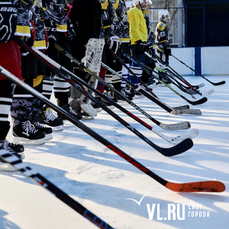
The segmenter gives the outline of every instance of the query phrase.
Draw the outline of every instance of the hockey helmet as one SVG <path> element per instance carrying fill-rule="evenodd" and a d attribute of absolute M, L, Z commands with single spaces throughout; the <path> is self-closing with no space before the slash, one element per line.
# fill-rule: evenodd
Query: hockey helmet
<path fill-rule="evenodd" d="M 134 5 L 136 5 L 144 3 L 144 0 L 132 0 Z"/>
<path fill-rule="evenodd" d="M 126 8 L 131 9 L 134 5 L 133 6 L 133 1 L 126 1 L 125 4 L 126 4 Z"/>
<path fill-rule="evenodd" d="M 159 13 L 159 18 L 161 19 L 165 19 L 165 17 L 166 17 L 170 18 L 170 14 L 169 14 L 168 10 L 161 10 Z"/>

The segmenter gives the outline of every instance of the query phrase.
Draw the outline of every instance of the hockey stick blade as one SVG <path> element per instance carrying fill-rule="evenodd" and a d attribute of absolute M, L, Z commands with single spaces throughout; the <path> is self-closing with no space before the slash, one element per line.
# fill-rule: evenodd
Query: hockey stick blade
<path fill-rule="evenodd" d="M 206 84 L 202 83 L 198 85 L 196 85 L 196 89 L 198 89 L 205 86 L 205 85 Z"/>
<path fill-rule="evenodd" d="M 206 92 L 202 93 L 201 92 L 201 96 L 206 97 L 214 93 L 215 91 L 216 90 L 212 89 Z M 195 91 L 188 89 L 185 90 L 192 96 L 194 94 L 196 94 Z"/>
<path fill-rule="evenodd" d="M 222 85 L 226 83 L 226 81 L 221 81 L 216 83 L 210 82 L 215 86 L 217 86 Z"/>
<path fill-rule="evenodd" d="M 193 146 L 193 141 L 190 139 L 188 138 L 184 140 L 178 144 L 172 147 L 168 148 L 164 148 L 157 146 L 155 147 L 159 147 L 157 149 L 161 154 L 165 156 L 170 157 L 177 155 L 178 155 L 189 149 Z"/>
<path fill-rule="evenodd" d="M 225 81 L 222 81 L 215 83 L 209 80 L 195 70 L 193 69 L 182 61 L 178 59 L 178 58 L 173 55 L 172 55 L 174 58 L 180 62 L 193 71 L 198 75 L 205 79 L 207 81 L 215 86 L 217 86 L 222 85 L 226 83 Z"/>
<path fill-rule="evenodd" d="M 170 137 L 166 136 L 163 138 L 172 144 L 176 145 L 177 144 L 181 142 L 185 139 L 189 138 L 192 139 L 198 136 L 199 135 L 199 131 L 196 129 L 192 129 L 190 130 L 185 133 L 184 133 L 181 135 L 174 137 Z"/>
<path fill-rule="evenodd" d="M 202 98 L 198 100 L 194 101 L 193 101 L 186 99 L 186 102 L 187 100 L 190 104 L 195 105 L 200 105 L 206 102 L 207 102 L 207 98 L 205 97 Z"/>
<path fill-rule="evenodd" d="M 210 95 L 214 93 L 216 91 L 213 89 L 210 90 L 204 93 L 202 93 L 202 96 L 205 97 Z"/>
<path fill-rule="evenodd" d="M 184 109 L 180 110 L 175 110 L 170 113 L 176 115 L 182 114 L 186 114 L 197 115 L 202 115 L 202 114 L 201 110 L 197 109 Z"/>
<path fill-rule="evenodd" d="M 193 86 L 195 89 L 198 89 L 205 86 L 204 82 L 203 84 L 202 82 L 201 84 Z M 184 86 L 187 90 L 189 87 L 185 86 Z"/>
<path fill-rule="evenodd" d="M 189 109 L 190 108 L 189 105 L 182 105 L 184 106 L 172 107 L 172 109 L 176 110 Z"/>
<path fill-rule="evenodd" d="M 225 191 L 225 186 L 222 182 L 216 181 L 202 181 L 198 182 L 182 183 L 180 183 L 167 182 L 167 183 L 165 186 L 172 191 L 177 192 L 221 192 Z"/>
<path fill-rule="evenodd" d="M 98 227 L 102 229 L 111 229 L 114 227 L 112 227 L 98 217 L 83 206 L 79 203 L 73 199 L 64 192 L 57 187 L 41 175 L 35 171 L 29 166 L 25 163 L 21 161 L 18 157 L 9 152 L 5 150 L 1 150 L 0 153 L 0 159 L 11 165 L 15 168 L 15 170 L 22 172 L 25 176 L 31 179 L 36 183 L 40 185 L 50 192 L 60 200 L 84 217 L 92 223 Z"/>
<path fill-rule="evenodd" d="M 162 133 L 157 131 L 152 128 L 151 131 L 159 136 L 171 144 L 176 145 L 188 138 L 192 139 L 196 137 L 197 135 L 198 137 L 199 131 L 197 129 L 193 129 L 186 132 L 182 134 L 175 137 L 165 136 L 167 135 L 162 134 Z"/>
<path fill-rule="evenodd" d="M 188 129 L 192 126 L 191 125 L 189 122 L 185 121 L 184 122 L 172 124 L 168 124 L 160 123 L 160 125 L 159 125 L 162 129 L 167 130 L 179 130 Z"/>

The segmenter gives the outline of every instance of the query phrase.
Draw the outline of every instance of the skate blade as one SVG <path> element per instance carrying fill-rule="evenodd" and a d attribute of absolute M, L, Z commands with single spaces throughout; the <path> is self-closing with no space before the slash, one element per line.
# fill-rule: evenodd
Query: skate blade
<path fill-rule="evenodd" d="M 116 107 L 113 105 L 109 105 L 107 106 L 106 104 L 106 107 L 110 109 L 114 109 Z"/>
<path fill-rule="evenodd" d="M 102 108 L 96 108 L 94 109 L 98 112 L 97 113 L 102 111 Z"/>
<path fill-rule="evenodd" d="M 82 120 L 92 120 L 96 117 L 93 116 L 82 116 Z"/>
<path fill-rule="evenodd" d="M 54 137 L 53 136 L 50 132 L 50 134 L 45 134 L 45 140 L 50 140 Z"/>
<path fill-rule="evenodd" d="M 25 157 L 25 154 L 22 152 L 18 152 L 17 155 L 20 155 L 22 161 Z"/>
<path fill-rule="evenodd" d="M 127 103 L 127 101 L 123 100 L 118 100 L 118 104 L 122 105 Z"/>
<path fill-rule="evenodd" d="M 155 84 L 154 84 L 147 85 L 148 88 L 153 89 L 159 87 Z"/>
<path fill-rule="evenodd" d="M 142 95 L 136 95 L 132 98 L 135 99 L 141 99 L 145 97 Z"/>
<path fill-rule="evenodd" d="M 17 172 L 18 170 L 11 165 L 12 164 L 4 163 L 0 162 L 0 171 L 5 172 Z"/>
<path fill-rule="evenodd" d="M 33 140 L 28 139 L 20 137 L 14 137 L 13 142 L 17 144 L 20 144 L 30 146 L 42 145 L 46 143 L 46 142 L 45 138 Z"/>
<path fill-rule="evenodd" d="M 58 132 L 63 131 L 64 128 L 63 125 L 59 125 L 61 126 L 51 127 L 53 131 L 54 132 Z"/>

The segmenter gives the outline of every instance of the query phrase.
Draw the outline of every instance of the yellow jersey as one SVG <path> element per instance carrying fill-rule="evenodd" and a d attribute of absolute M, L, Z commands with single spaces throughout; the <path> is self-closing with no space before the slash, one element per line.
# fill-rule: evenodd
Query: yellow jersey
<path fill-rule="evenodd" d="M 131 43 L 131 45 L 136 44 L 136 41 L 140 40 L 143 42 L 147 42 L 148 33 L 147 32 L 146 19 L 145 21 L 144 15 L 142 11 L 136 7 L 135 7 L 126 12 L 128 13 L 129 25 L 129 31 Z"/>

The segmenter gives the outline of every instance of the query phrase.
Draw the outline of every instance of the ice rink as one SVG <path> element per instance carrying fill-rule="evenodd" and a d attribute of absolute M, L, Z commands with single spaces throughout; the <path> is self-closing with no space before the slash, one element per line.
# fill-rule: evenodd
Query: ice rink
<path fill-rule="evenodd" d="M 191 109 L 201 109 L 202 115 L 172 115 L 167 112 L 146 98 L 132 100 L 153 117 L 163 123 L 169 124 L 187 121 L 191 123 L 191 127 L 199 130 L 199 135 L 193 139 L 194 146 L 182 154 L 172 157 L 165 157 L 130 131 L 103 110 L 95 119 L 82 121 L 86 125 L 118 147 L 159 176 L 169 181 L 180 183 L 214 180 L 223 182 L 227 189 L 221 193 L 181 193 L 173 192 L 142 172 L 71 123 L 67 121 L 63 132 L 54 132 L 52 140 L 41 146 L 34 148 L 26 147 L 24 162 L 28 162 L 31 168 L 35 170 L 89 210 L 113 227 L 123 229 L 228 229 L 229 221 L 229 76 L 209 76 L 208 79 L 214 82 L 225 80 L 226 84 L 219 86 L 214 86 L 202 78 L 193 76 L 185 78 L 194 85 L 205 83 L 205 87 L 199 88 L 202 93 L 214 88 L 215 92 L 208 97 L 208 101 L 202 105 L 194 106 L 190 105 Z M 92 229 L 97 227 L 66 205 L 49 192 L 19 172 L 0 172 L 0 229 Z M 119 115 L 154 143 L 162 147 L 168 148 L 173 146 L 163 139 L 115 108 L 114 112 Z M 158 87 L 152 90 L 162 101 L 173 107 L 189 104 L 166 87 Z M 169 131 L 163 130 L 127 103 L 120 104 L 160 132 L 167 136 L 177 136 L 188 131 L 184 130 Z M 180 92 L 189 99 L 193 100 L 190 96 Z M 12 140 L 10 133 L 7 139 Z M 196 94 L 197 99 L 202 98 Z"/>

